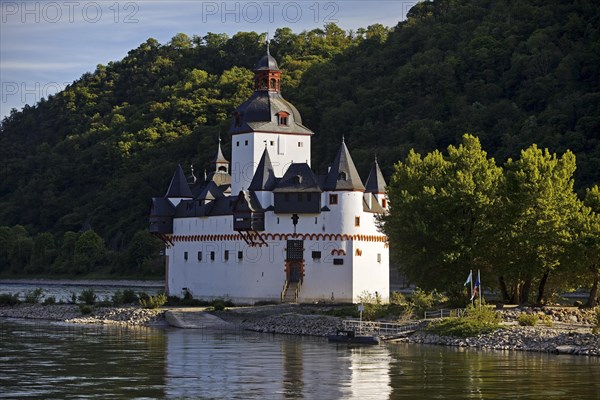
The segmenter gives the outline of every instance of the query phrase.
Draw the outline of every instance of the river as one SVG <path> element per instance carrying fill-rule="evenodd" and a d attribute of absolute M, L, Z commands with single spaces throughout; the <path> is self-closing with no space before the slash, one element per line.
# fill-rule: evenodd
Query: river
<path fill-rule="evenodd" d="M 482 351 L 422 345 L 391 344 L 363 347 L 331 344 L 322 338 L 261 334 L 241 331 L 231 333 L 165 328 L 125 328 L 85 326 L 0 319 L 0 398 L 177 398 L 222 399 L 562 399 L 600 399 L 600 358 L 516 352 Z"/>

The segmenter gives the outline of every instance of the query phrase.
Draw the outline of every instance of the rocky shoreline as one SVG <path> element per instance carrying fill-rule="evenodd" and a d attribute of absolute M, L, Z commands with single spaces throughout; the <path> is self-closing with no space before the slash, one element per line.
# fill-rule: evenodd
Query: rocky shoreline
<path fill-rule="evenodd" d="M 435 335 L 422 330 L 396 340 L 403 343 L 451 346 L 466 348 L 539 352 L 593 356 L 600 356 L 600 335 L 591 333 L 595 318 L 592 310 L 581 310 L 574 308 L 559 308 L 555 309 L 543 309 L 501 310 L 503 327 L 491 333 L 468 338 L 459 338 Z M 343 327 L 342 318 L 322 314 L 329 308 L 295 305 L 276 305 L 235 308 L 212 313 L 240 329 L 265 333 L 316 336 L 326 336 L 335 332 Z M 89 314 L 83 315 L 77 305 L 67 304 L 53 305 L 21 304 L 14 306 L 0 306 L 0 317 L 57 321 L 78 324 L 112 325 L 127 326 L 165 326 L 165 309 L 157 310 L 143 309 L 135 306 L 117 307 L 97 307 Z M 547 320 L 552 321 L 551 327 L 541 323 L 535 326 L 519 326 L 517 320 L 521 313 L 534 313 L 548 316 Z M 427 320 L 419 323 L 425 325 Z"/>
<path fill-rule="evenodd" d="M 128 307 L 98 307 L 88 314 L 83 315 L 78 305 L 68 304 L 47 305 L 33 304 L 20 304 L 18 305 L 0 307 L 0 317 L 9 318 L 44 320 L 78 324 L 112 325 L 125 326 L 150 326 L 163 324 L 164 318 L 164 310 L 158 310 L 144 309 L 132 306 Z"/>

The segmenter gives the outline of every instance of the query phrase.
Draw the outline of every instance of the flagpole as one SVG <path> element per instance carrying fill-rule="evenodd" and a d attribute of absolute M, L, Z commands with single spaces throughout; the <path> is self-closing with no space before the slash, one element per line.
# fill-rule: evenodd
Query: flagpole
<path fill-rule="evenodd" d="M 470 283 L 471 285 L 471 302 L 473 306 L 474 304 L 474 299 L 473 295 L 474 285 L 473 280 L 472 278 Z M 471 277 L 472 275 L 473 269 L 472 271 L 471 269 Z"/>
<path fill-rule="evenodd" d="M 478 276 L 477 281 L 479 284 L 479 303 L 480 309 L 482 306 L 482 286 L 480 276 L 480 271 L 478 268 Z"/>

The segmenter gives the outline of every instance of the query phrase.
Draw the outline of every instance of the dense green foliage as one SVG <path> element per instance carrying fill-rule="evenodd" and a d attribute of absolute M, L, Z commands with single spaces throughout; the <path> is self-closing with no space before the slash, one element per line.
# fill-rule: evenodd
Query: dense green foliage
<path fill-rule="evenodd" d="M 427 330 L 435 334 L 459 337 L 471 337 L 480 334 L 492 332 L 500 327 L 501 316 L 492 309 L 488 307 L 469 306 L 463 316 L 444 319 L 429 326 Z"/>
<path fill-rule="evenodd" d="M 467 134 L 459 146 L 449 146 L 446 155 L 436 150 L 423 157 L 412 151 L 404 162 L 398 162 L 388 188 L 390 213 L 382 217 L 383 227 L 394 246 L 390 246 L 391 254 L 409 280 L 425 288 L 443 290 L 452 300 L 462 297 L 464 303 L 468 298 L 463 283 L 470 270 L 481 270 L 485 287 L 496 289 L 506 303 L 545 303 L 552 293 L 581 287 L 592 288 L 587 306 L 594 306 L 597 300 L 600 251 L 599 211 L 595 210 L 597 186 L 588 189 L 585 202 L 575 194 L 573 176 L 576 164 L 574 155 L 568 151 L 562 157 L 533 145 L 522 151 L 519 160 L 508 159 L 502 168 L 498 167 L 482 148 L 477 138 Z M 537 285 L 537 298 L 531 296 L 533 285 Z"/>
<path fill-rule="evenodd" d="M 435 0 L 415 5 L 404 22 L 391 31 L 379 25 L 347 33 L 333 25 L 297 34 L 286 28 L 277 30 L 270 47 L 284 73 L 282 93 L 300 109 L 305 124 L 315 131 L 313 164 L 319 173 L 325 172 L 344 133 L 360 172 L 365 173 L 376 151 L 385 174 L 390 176 L 394 162 L 407 157 L 411 148 L 424 153 L 456 143 L 464 132 L 471 132 L 497 160 L 502 161 L 535 143 L 560 154 L 571 148 L 577 157 L 576 186 L 581 189 L 598 180 L 600 161 L 600 46 L 599 9 L 593 0 L 566 3 L 556 0 L 541 2 Z M 146 227 L 149 198 L 164 193 L 176 164 L 193 165 L 201 172 L 214 152 L 218 135 L 223 136 L 226 155 L 230 139 L 226 136 L 229 114 L 251 93 L 252 66 L 264 52 L 264 36 L 251 32 L 232 36 L 210 33 L 202 37 L 177 34 L 167 45 L 150 38 L 120 61 L 98 66 L 60 93 L 21 111 L 15 111 L 1 123 L 0 140 L 0 273 L 38 273 L 89 274 L 105 267 L 106 272 L 136 275 L 156 273 L 158 248 L 137 233 Z M 82 227 L 91 227 L 101 242 L 94 235 L 78 233 Z M 476 263 L 477 253 L 468 256 Z"/>

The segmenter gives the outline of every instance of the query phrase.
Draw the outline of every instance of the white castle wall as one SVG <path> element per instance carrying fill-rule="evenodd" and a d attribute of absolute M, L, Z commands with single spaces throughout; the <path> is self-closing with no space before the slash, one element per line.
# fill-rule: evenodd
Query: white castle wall
<path fill-rule="evenodd" d="M 307 162 L 310 166 L 311 156 L 311 143 L 309 135 L 280 134 L 276 133 L 252 132 L 253 133 L 237 134 L 232 136 L 232 160 L 230 169 L 232 178 L 231 181 L 231 192 L 236 195 L 240 190 L 248 188 L 252 180 L 253 176 L 266 144 L 269 150 L 269 154 L 276 177 L 282 177 L 289 166 L 293 162 L 300 163 Z"/>
<path fill-rule="evenodd" d="M 184 240 L 174 240 L 174 245 L 166 251 L 169 258 L 168 286 L 169 294 L 181 296 L 183 288 L 187 288 L 198 298 L 211 298 L 228 297 L 237 302 L 253 303 L 258 300 L 279 300 L 286 277 L 285 268 L 285 237 L 267 241 L 269 247 L 250 247 L 242 240 L 198 240 L 197 235 L 237 235 L 232 229 L 233 216 L 174 219 L 174 235 L 188 237 Z M 327 206 L 332 210 L 318 214 L 301 214 L 295 231 L 299 234 L 313 234 L 312 238 L 307 237 L 304 242 L 304 277 L 299 301 L 333 300 L 343 302 L 356 302 L 363 291 L 378 292 L 387 302 L 389 289 L 388 252 L 384 242 L 363 239 L 368 236 L 381 238 L 382 234 L 376 229 L 374 214 L 362 211 L 362 192 L 337 192 L 339 204 Z M 277 214 L 268 211 L 265 216 L 265 232 L 283 234 L 295 232 L 290 214 Z M 321 259 L 312 259 L 312 251 L 321 251 Z M 343 259 L 343 265 L 333 265 L 334 257 Z M 346 238 L 322 237 L 334 234 L 346 234 Z M 229 250 L 229 260 L 224 260 L 224 251 Z M 355 219 L 360 216 L 360 226 L 355 226 Z M 362 235 L 363 240 L 354 240 L 355 235 Z M 198 251 L 202 251 L 202 260 L 198 261 Z M 238 251 L 242 251 L 243 259 L 238 259 Z M 215 260 L 211 260 L 210 252 L 215 252 Z M 328 200 L 328 192 L 322 195 Z M 183 259 L 186 251 L 189 258 Z M 379 253 L 381 262 L 377 261 Z"/>

